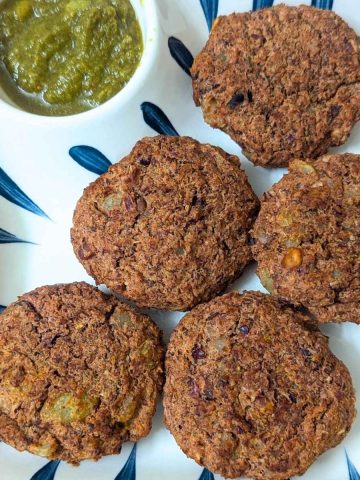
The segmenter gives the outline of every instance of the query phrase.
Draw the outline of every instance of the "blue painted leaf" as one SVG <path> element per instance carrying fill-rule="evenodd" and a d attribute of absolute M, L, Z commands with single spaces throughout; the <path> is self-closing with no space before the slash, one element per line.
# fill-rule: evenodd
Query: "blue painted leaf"
<path fill-rule="evenodd" d="M 111 162 L 98 150 L 92 147 L 83 145 L 71 147 L 69 151 L 69 155 L 80 165 L 86 169 L 96 174 L 100 175 L 106 172 L 111 165 Z"/>
<path fill-rule="evenodd" d="M 15 235 L 0 228 L 0 244 L 15 243 L 32 243 L 32 242 L 21 239 L 15 236 Z"/>
<path fill-rule="evenodd" d="M 333 6 L 333 0 L 312 0 L 311 3 L 312 6 L 318 8 L 323 9 L 332 10 Z"/>
<path fill-rule="evenodd" d="M 199 478 L 199 480 L 214 480 L 214 476 L 213 473 L 212 473 L 205 468 L 204 468 Z"/>
<path fill-rule="evenodd" d="M 273 6 L 273 1 L 275 0 L 253 0 L 253 5 L 252 9 L 253 11 Z"/>
<path fill-rule="evenodd" d="M 49 462 L 37 472 L 32 476 L 30 480 L 53 480 L 57 469 L 59 465 L 60 461 L 58 460 L 56 461 L 51 461 Z"/>
<path fill-rule="evenodd" d="M 346 456 L 347 464 L 349 475 L 349 480 L 360 480 L 360 475 L 359 473 L 351 461 L 346 451 Z"/>
<path fill-rule="evenodd" d="M 114 480 L 135 480 L 136 478 L 136 443 L 135 443 L 127 460 L 121 471 L 119 473 L 115 478 Z"/>
<path fill-rule="evenodd" d="M 0 305 L 0 313 L 2 313 L 5 309 L 6 307 L 2 305 Z"/>
<path fill-rule="evenodd" d="M 168 45 L 170 53 L 173 58 L 182 69 L 190 76 L 191 76 L 190 70 L 192 66 L 194 59 L 191 53 L 183 43 L 182 41 L 174 37 L 169 37 L 168 41 Z"/>
<path fill-rule="evenodd" d="M 160 134 L 174 136 L 179 136 L 178 132 L 174 128 L 169 119 L 165 114 L 159 107 L 154 104 L 150 102 L 143 102 L 141 105 L 141 109 L 143 113 L 143 117 L 146 124 L 148 125 L 158 133 Z"/>
<path fill-rule="evenodd" d="M 5 172 L 1 167 L 0 170 L 0 195 L 9 201 L 39 216 L 45 217 L 49 219 L 48 215 L 33 202 L 15 183 Z"/>
<path fill-rule="evenodd" d="M 217 16 L 218 10 L 218 0 L 200 0 L 201 5 L 204 12 L 207 23 L 210 32 L 212 25 L 214 21 Z"/>

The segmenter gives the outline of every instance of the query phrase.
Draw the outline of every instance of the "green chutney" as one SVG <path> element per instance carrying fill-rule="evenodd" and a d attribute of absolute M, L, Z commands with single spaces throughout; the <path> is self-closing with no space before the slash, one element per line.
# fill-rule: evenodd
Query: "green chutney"
<path fill-rule="evenodd" d="M 143 50 L 142 32 L 134 10 L 129 0 L 6 0 L 0 4 L 0 81 L 2 89 L 13 102 L 25 110 L 42 115 L 68 115 L 91 109 L 107 101 L 125 86 L 139 65 Z"/>

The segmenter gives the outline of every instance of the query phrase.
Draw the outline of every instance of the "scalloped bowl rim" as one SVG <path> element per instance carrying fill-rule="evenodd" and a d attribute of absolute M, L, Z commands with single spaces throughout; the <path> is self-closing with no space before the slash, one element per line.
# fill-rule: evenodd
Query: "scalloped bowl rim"
<path fill-rule="evenodd" d="M 131 99 L 141 87 L 148 75 L 154 63 L 159 44 L 159 18 L 156 4 L 156 0 L 136 0 L 144 12 L 143 21 L 140 21 L 144 42 L 144 48 L 140 62 L 134 74 L 125 86 L 117 93 L 103 104 L 86 111 L 74 114 L 61 116 L 41 115 L 24 110 L 17 106 L 12 105 L 0 97 L 0 110 L 16 119 L 41 124 L 48 127 L 74 124 L 96 119 L 98 117 L 111 113 L 120 111 Z M 138 9 L 134 6 L 134 0 L 130 0 L 133 5 L 136 12 L 138 13 Z"/>

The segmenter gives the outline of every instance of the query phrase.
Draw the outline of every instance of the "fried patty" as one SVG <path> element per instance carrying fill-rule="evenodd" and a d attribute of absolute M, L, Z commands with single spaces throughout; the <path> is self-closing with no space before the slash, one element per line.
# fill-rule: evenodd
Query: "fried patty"
<path fill-rule="evenodd" d="M 85 459 L 98 459 L 104 455 L 117 454 L 123 442 L 136 441 L 149 433 L 158 395 L 162 386 L 163 379 L 161 333 L 149 317 L 140 314 L 114 297 L 105 295 L 92 286 L 82 282 L 41 287 L 20 297 L 4 311 L 0 318 L 0 439 L 21 451 L 25 450 L 52 459 L 61 459 L 75 464 Z"/>
<path fill-rule="evenodd" d="M 106 284 L 110 289 L 142 306 L 174 310 L 186 310 L 201 302 L 208 300 L 220 292 L 232 281 L 237 278 L 252 258 L 248 235 L 258 211 L 259 203 L 236 156 L 229 155 L 219 148 L 202 144 L 188 137 L 157 136 L 141 139 L 135 146 L 129 155 L 112 167 L 87 188 L 76 206 L 71 234 L 74 250 L 78 259 L 98 284 Z"/>
<path fill-rule="evenodd" d="M 306 307 L 318 322 L 338 322 L 351 321 L 360 324 L 360 155 L 350 154 L 326 155 L 311 163 L 300 160 L 293 161 L 290 165 L 290 173 L 286 175 L 264 195 L 259 216 L 255 224 L 253 234 L 256 243 L 253 246 L 254 256 L 258 262 L 258 274 L 263 285 L 274 295 L 297 306 Z"/>
<path fill-rule="evenodd" d="M 327 152 L 329 147 L 343 144 L 347 139 L 353 126 L 360 118 L 360 39 L 352 29 L 334 12 L 306 6 L 292 7 L 284 5 L 277 6 L 248 13 L 237 13 L 217 18 L 207 43 L 195 60 L 192 69 L 193 86 L 195 103 L 202 108 L 205 121 L 214 127 L 222 129 L 243 148 L 243 152 L 255 165 L 270 166 L 286 166 L 291 158 L 314 158 Z"/>
<path fill-rule="evenodd" d="M 181 320 L 171 337 L 166 359 L 166 381 L 164 395 L 165 419 L 167 425 L 181 449 L 198 463 L 227 478 L 245 476 L 261 480 L 283 480 L 304 473 L 320 454 L 338 444 L 349 431 L 355 415 L 355 398 L 350 375 L 345 365 L 332 354 L 328 347 L 328 339 L 320 331 L 304 322 L 304 315 L 280 304 L 272 297 L 259 292 L 229 293 L 196 307 Z"/>

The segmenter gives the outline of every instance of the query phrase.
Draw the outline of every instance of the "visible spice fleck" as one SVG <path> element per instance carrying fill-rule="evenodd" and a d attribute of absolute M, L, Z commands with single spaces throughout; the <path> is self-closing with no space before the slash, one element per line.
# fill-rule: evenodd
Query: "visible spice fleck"
<path fill-rule="evenodd" d="M 255 244 L 256 243 L 255 238 L 250 235 L 248 235 L 246 242 L 246 244 L 250 246 Z"/>
<path fill-rule="evenodd" d="M 227 244 L 223 239 L 222 241 L 222 248 L 225 252 L 229 252 L 230 250 L 229 246 Z"/>
<path fill-rule="evenodd" d="M 292 403 L 297 403 L 297 402 L 296 398 L 294 394 L 290 392 L 289 395 L 289 399 L 290 399 Z"/>
<path fill-rule="evenodd" d="M 207 386 L 206 386 L 204 390 L 204 394 L 205 400 L 210 401 L 214 400 L 214 395 L 212 390 L 211 387 Z"/>
<path fill-rule="evenodd" d="M 133 202 L 130 196 L 127 196 L 124 198 L 124 202 L 126 210 L 128 211 L 132 210 L 133 206 Z"/>
<path fill-rule="evenodd" d="M 294 142 L 295 140 L 295 139 L 294 135 L 290 133 L 290 135 L 289 133 L 286 137 L 286 139 L 290 144 Z"/>
<path fill-rule="evenodd" d="M 306 357 L 308 358 L 312 356 L 312 354 L 308 349 L 304 348 L 300 348 L 301 351 L 305 358 Z"/>
<path fill-rule="evenodd" d="M 228 103 L 228 105 L 231 109 L 235 109 L 239 104 L 243 103 L 244 99 L 244 95 L 241 93 L 235 93 L 231 99 Z"/>
<path fill-rule="evenodd" d="M 202 199 L 197 197 L 195 194 L 192 199 L 191 204 L 192 206 L 196 206 L 197 205 L 201 207 L 205 207 L 206 205 L 206 204 L 205 200 Z"/>
<path fill-rule="evenodd" d="M 332 105 L 329 111 L 329 115 L 331 119 L 334 119 L 339 114 L 341 107 L 337 105 L 334 105 L 333 107 Z"/>
<path fill-rule="evenodd" d="M 45 339 L 42 343 L 42 345 L 46 348 L 50 348 L 54 345 L 56 341 L 60 336 L 61 335 L 58 334 L 54 335 L 49 338 Z"/>
<path fill-rule="evenodd" d="M 200 391 L 199 387 L 196 382 L 193 378 L 190 378 L 188 382 L 190 389 L 190 391 L 189 392 L 192 397 L 199 397 Z"/>
<path fill-rule="evenodd" d="M 195 346 L 192 350 L 192 357 L 196 360 L 203 359 L 207 356 L 206 355 L 203 349 L 199 346 Z"/>
<path fill-rule="evenodd" d="M 86 241 L 84 241 L 82 245 L 80 247 L 78 251 L 79 258 L 82 260 L 86 260 L 92 258 L 95 254 L 95 253 L 90 247 Z"/>
<path fill-rule="evenodd" d="M 141 158 L 139 161 L 140 164 L 144 166 L 149 166 L 151 162 L 151 159 L 149 158 Z"/>
<path fill-rule="evenodd" d="M 344 42 L 344 48 L 348 53 L 352 54 L 354 50 L 353 51 L 353 47 L 351 43 L 348 39 L 345 39 Z"/>

